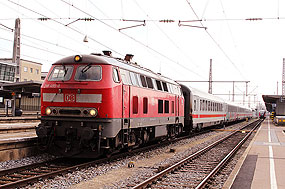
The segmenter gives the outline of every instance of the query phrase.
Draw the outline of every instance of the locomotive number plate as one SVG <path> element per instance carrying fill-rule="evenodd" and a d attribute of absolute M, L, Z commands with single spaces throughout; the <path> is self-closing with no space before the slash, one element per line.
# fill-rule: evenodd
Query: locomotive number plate
<path fill-rule="evenodd" d="M 72 103 L 75 102 L 75 94 L 65 94 L 64 99 L 65 103 L 66 102 Z"/>

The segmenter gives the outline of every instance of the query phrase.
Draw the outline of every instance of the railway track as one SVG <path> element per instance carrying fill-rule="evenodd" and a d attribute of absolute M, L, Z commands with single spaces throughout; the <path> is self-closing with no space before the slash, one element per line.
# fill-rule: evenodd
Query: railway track
<path fill-rule="evenodd" d="M 13 188 L 30 184 L 42 179 L 47 178 L 51 178 L 61 174 L 75 170 L 84 168 L 105 162 L 110 161 L 145 151 L 160 147 L 172 143 L 207 132 L 211 130 L 205 130 L 204 132 L 198 133 L 194 133 L 190 136 L 186 136 L 174 139 L 170 141 L 165 141 L 162 143 L 154 144 L 123 153 L 117 153 L 110 157 L 106 158 L 100 158 L 95 160 L 91 160 L 79 161 L 79 159 L 74 159 L 60 158 L 40 163 L 33 164 L 0 171 L 0 188 Z"/>
<path fill-rule="evenodd" d="M 115 160 L 124 157 L 147 151 L 167 145 L 171 143 L 177 142 L 183 139 L 210 132 L 212 128 L 209 129 L 199 133 L 194 133 L 190 136 L 186 136 L 174 139 L 170 141 L 165 141 L 161 143 L 155 144 L 132 150 L 131 152 L 119 153 L 113 155 L 113 156 L 106 158 L 101 158 L 94 160 L 84 160 L 74 159 L 60 158 L 49 161 L 24 166 L 0 171 L 0 188 L 13 188 L 30 184 L 42 179 L 55 177 L 55 176 L 76 170 L 100 164 L 101 163 Z"/>
<path fill-rule="evenodd" d="M 242 127 L 247 131 L 236 131 L 225 137 L 206 147 L 163 170 L 155 175 L 149 178 L 133 187 L 133 189 L 144 188 L 197 188 L 197 189 L 205 187 L 209 181 L 209 179 L 217 173 L 222 167 L 235 153 L 260 124 L 264 120 L 259 120 Z"/>
<path fill-rule="evenodd" d="M 84 162 L 76 162 L 76 160 L 68 160 L 64 158 L 57 158 L 59 159 L 55 159 L 48 161 L 40 163 L 37 163 L 20 167 L 10 169 L 6 170 L 0 171 L 0 188 L 13 188 L 25 185 L 36 181 L 39 179 L 41 179 L 55 176 L 75 169 L 78 168 L 78 165 L 84 166 Z"/>

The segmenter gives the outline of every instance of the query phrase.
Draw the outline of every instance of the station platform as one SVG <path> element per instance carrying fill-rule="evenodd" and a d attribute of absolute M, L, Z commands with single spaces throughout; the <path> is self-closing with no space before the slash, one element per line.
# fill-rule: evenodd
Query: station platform
<path fill-rule="evenodd" d="M 35 130 L 35 126 L 39 124 L 39 122 L 32 122 L 30 123 L 12 123 L 0 124 L 0 161 L 14 160 L 33 155 L 37 153 L 36 144 L 37 136 Z"/>
<path fill-rule="evenodd" d="M 40 116 L 38 115 L 23 115 L 21 116 L 14 116 L 16 117 L 9 116 L 11 117 L 0 116 L 0 124 L 4 123 L 21 122 L 35 122 L 40 121 Z"/>
<path fill-rule="evenodd" d="M 277 126 L 267 117 L 262 123 L 255 136 L 248 147 L 243 155 L 240 159 L 235 168 L 226 182 L 223 188 L 240 189 L 247 189 L 251 188 L 255 189 L 266 188 L 276 189 L 279 188 L 285 188 L 285 181 L 284 177 L 285 173 L 285 126 Z"/>

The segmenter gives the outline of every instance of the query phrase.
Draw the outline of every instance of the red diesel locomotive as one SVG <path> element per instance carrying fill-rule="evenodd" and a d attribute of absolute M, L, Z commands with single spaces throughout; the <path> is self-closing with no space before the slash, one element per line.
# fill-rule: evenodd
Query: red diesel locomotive
<path fill-rule="evenodd" d="M 105 51 L 104 55 L 98 54 L 71 56 L 60 60 L 53 64 L 41 88 L 41 122 L 36 130 L 41 148 L 54 154 L 59 155 L 78 157 L 95 157 L 104 153 L 110 154 L 121 149 L 137 147 L 157 138 L 161 138 L 174 137 L 183 132 L 184 126 L 184 98 L 181 91 L 181 86 L 173 80 L 162 76 L 131 62 L 132 55 L 126 55 L 125 60 L 112 57 L 110 51 Z"/>

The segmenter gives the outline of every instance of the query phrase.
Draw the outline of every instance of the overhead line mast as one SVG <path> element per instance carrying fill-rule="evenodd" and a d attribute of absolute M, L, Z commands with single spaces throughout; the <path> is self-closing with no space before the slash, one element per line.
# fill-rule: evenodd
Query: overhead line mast
<path fill-rule="evenodd" d="M 209 78 L 209 88 L 208 93 L 211 94 L 212 94 L 212 81 L 213 83 L 212 78 L 212 59 L 210 59 L 210 65 Z"/>
<path fill-rule="evenodd" d="M 15 21 L 14 39 L 13 50 L 12 62 L 15 63 L 16 63 L 17 67 L 16 65 L 16 81 L 20 81 L 20 69 L 19 71 L 20 67 L 20 20 L 18 17 Z"/>

